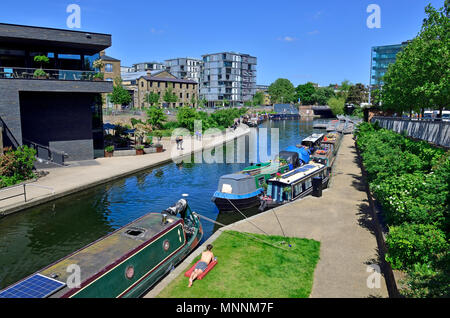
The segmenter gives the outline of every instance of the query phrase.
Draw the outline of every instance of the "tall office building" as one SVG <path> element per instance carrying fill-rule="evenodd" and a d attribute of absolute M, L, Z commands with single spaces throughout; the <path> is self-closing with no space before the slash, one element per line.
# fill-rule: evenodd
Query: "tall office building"
<path fill-rule="evenodd" d="M 192 58 L 176 58 L 170 59 L 165 61 L 165 66 L 167 71 L 168 71 L 175 76 L 180 79 L 192 80 L 198 83 L 200 78 L 200 73 L 202 61 L 198 59 Z"/>
<path fill-rule="evenodd" d="M 203 63 L 200 76 L 200 98 L 208 100 L 208 106 L 212 106 L 219 101 L 226 100 L 230 101 L 229 106 L 238 106 L 243 105 L 243 103 L 252 99 L 256 92 L 256 70 L 257 58 L 246 54 L 230 52 L 218 53 L 203 55 Z"/>
<path fill-rule="evenodd" d="M 372 47 L 371 52 L 371 59 L 370 82 L 370 87 L 374 89 L 379 87 L 384 84 L 382 78 L 387 71 L 390 64 L 395 63 L 397 54 L 408 44 L 408 42 L 404 42 L 401 44 L 382 46 L 378 46 Z"/>

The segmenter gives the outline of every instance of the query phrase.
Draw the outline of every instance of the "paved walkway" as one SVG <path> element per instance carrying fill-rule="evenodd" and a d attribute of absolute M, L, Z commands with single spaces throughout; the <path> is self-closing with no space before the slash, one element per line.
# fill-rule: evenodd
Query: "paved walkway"
<path fill-rule="evenodd" d="M 226 135 L 216 135 L 204 136 L 203 141 L 198 143 L 198 148 L 195 144 L 195 137 L 192 138 L 190 147 L 186 139 L 183 145 L 184 150 L 177 150 L 175 141 L 167 139 L 163 143 L 165 151 L 161 153 L 155 153 L 138 156 L 103 158 L 77 163 L 66 167 L 45 169 L 49 174 L 29 184 L 53 188 L 54 192 L 53 195 L 50 189 L 31 186 L 27 186 L 27 203 L 24 202 L 24 197 L 20 196 L 2 201 L 0 201 L 0 215 L 5 215 L 67 195 L 122 177 L 150 168 L 179 159 L 196 151 L 211 148 L 249 133 L 250 129 L 246 125 L 242 125 L 235 130 L 230 129 Z M 17 194 L 23 193 L 23 187 L 6 191 L 0 193 L 0 199 Z"/>
<path fill-rule="evenodd" d="M 310 297 L 317 298 L 332 298 L 389 297 L 384 277 L 380 277 L 380 288 L 368 288 L 367 281 L 372 272 L 367 272 L 368 265 L 373 264 L 380 265 L 376 238 L 372 231 L 369 203 L 362 178 L 361 170 L 357 163 L 357 155 L 351 135 L 346 135 L 342 143 L 334 167 L 334 174 L 329 189 L 325 190 L 321 198 L 309 196 L 303 199 L 250 218 L 251 222 L 244 220 L 226 227 L 226 229 L 256 233 L 263 233 L 250 223 L 253 223 L 269 235 L 284 235 L 290 237 L 309 238 L 321 242 L 320 259 L 314 274 L 313 288 Z M 171 274 L 152 290 L 146 297 L 154 297 L 177 275 L 182 274 L 194 257 L 200 253 L 204 248 L 200 247 Z M 218 237 L 220 232 L 216 232 L 205 244 L 211 243 Z M 283 229 L 279 225 L 274 213 L 276 213 Z"/>

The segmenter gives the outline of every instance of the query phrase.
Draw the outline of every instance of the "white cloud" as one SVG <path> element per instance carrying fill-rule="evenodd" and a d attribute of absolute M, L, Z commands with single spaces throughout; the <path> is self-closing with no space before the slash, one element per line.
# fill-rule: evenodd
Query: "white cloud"
<path fill-rule="evenodd" d="M 161 34 L 165 32 L 163 30 L 159 30 L 154 28 L 151 28 L 150 32 L 153 34 Z"/>
<path fill-rule="evenodd" d="M 289 36 L 285 36 L 283 37 L 279 37 L 278 39 L 279 41 L 292 42 L 296 41 L 296 38 L 294 37 Z"/>
<path fill-rule="evenodd" d="M 306 34 L 311 35 L 316 35 L 320 33 L 320 31 L 316 30 L 309 32 Z"/>

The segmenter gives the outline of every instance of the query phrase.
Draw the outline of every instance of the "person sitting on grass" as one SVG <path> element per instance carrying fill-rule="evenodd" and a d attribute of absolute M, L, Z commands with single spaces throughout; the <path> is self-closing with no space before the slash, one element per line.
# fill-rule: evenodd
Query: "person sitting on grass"
<path fill-rule="evenodd" d="M 212 252 L 211 251 L 213 247 L 211 244 L 207 244 L 206 251 L 202 252 L 201 260 L 197 264 L 189 279 L 189 283 L 188 287 L 192 286 L 193 282 L 199 275 L 205 271 L 207 267 L 214 258 L 214 256 Z"/>

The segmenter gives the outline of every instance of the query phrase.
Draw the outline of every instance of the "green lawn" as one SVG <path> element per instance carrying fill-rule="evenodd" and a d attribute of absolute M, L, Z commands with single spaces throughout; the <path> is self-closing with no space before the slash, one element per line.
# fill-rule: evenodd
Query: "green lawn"
<path fill-rule="evenodd" d="M 320 243 L 313 240 L 251 234 L 265 241 L 289 250 L 287 251 L 258 241 L 242 233 L 231 231 L 225 231 L 213 244 L 213 253 L 218 259 L 218 265 L 201 280 L 196 280 L 191 288 L 187 288 L 188 278 L 184 276 L 184 272 L 192 266 L 200 257 L 196 258 L 188 268 L 184 269 L 183 273 L 168 285 L 157 297 L 164 298 L 295 298 L 302 298 L 309 297 L 312 287 L 314 270 L 319 259 Z M 282 244 L 283 240 L 288 244 Z"/>

